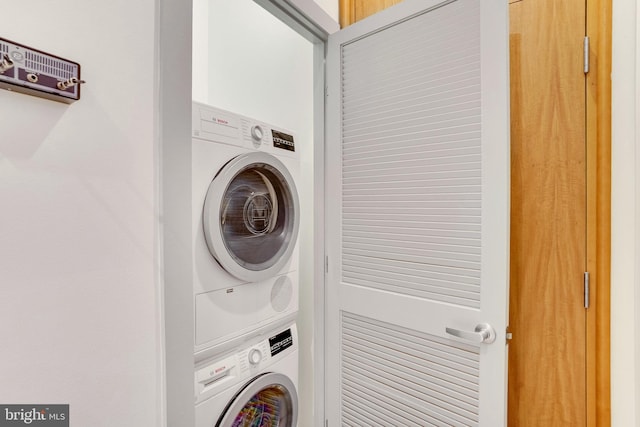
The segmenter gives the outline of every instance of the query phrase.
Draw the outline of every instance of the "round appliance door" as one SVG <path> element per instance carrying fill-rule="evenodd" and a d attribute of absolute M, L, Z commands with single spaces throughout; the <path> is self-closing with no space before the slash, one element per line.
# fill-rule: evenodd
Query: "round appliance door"
<path fill-rule="evenodd" d="M 275 276 L 288 261 L 295 246 L 299 225 L 299 203 L 296 188 L 292 177 L 282 162 L 273 156 L 262 152 L 252 152 L 236 156 L 224 166 L 211 182 L 205 200 L 203 214 L 204 233 L 209 250 L 224 269 L 241 280 L 254 282 Z"/>
<path fill-rule="evenodd" d="M 297 425 L 297 417 L 298 407 L 297 394 L 294 384 L 287 376 L 276 373 L 265 373 L 255 378 L 244 387 L 230 402 L 217 422 L 215 427 L 293 427 Z"/>

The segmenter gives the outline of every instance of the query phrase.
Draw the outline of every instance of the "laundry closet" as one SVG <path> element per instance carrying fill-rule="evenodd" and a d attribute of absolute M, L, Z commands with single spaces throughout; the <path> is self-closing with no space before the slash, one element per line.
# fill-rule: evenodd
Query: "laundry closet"
<path fill-rule="evenodd" d="M 313 399 L 313 318 L 314 314 L 313 263 L 314 198 L 313 123 L 313 45 L 252 0 L 229 1 L 215 0 L 195 0 L 193 20 L 193 116 L 192 153 L 194 294 L 196 426 L 209 426 L 225 416 L 223 423 L 255 423 L 257 419 L 286 426 L 293 416 L 301 426 L 311 422 Z M 274 374 L 279 386 L 264 389 L 265 371 Z M 256 389 L 246 389 L 245 384 L 253 379 Z M 243 395 L 234 397 L 242 389 Z"/>
<path fill-rule="evenodd" d="M 193 84 L 191 165 L 193 288 L 195 427 L 250 425 L 342 425 L 374 419 L 383 425 L 505 425 L 509 206 L 508 5 L 498 0 L 408 1 L 341 31 L 316 5 L 275 0 L 244 0 L 240 2 L 195 2 L 193 21 Z M 272 242 L 274 259 L 263 258 L 261 241 Z"/>

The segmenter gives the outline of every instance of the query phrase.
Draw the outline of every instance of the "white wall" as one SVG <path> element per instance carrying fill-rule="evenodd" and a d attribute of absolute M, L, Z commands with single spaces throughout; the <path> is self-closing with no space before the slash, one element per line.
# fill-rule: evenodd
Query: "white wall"
<path fill-rule="evenodd" d="M 88 83 L 82 88 L 82 99 L 71 106 L 20 94 L 0 91 L 0 357 L 0 403 L 69 403 L 72 426 L 157 427 L 162 424 L 161 379 L 161 321 L 156 259 L 156 151 L 154 141 L 154 56 L 156 4 L 155 0 L 65 1 L 34 0 L 2 3 L 2 36 L 81 63 L 83 77 Z"/>
<path fill-rule="evenodd" d="M 612 427 L 640 426 L 640 300 L 640 209 L 640 163 L 638 145 L 639 141 L 637 127 L 640 123 L 638 106 L 640 82 L 638 63 L 640 41 L 638 37 L 638 12 L 635 0 L 613 0 L 612 127 L 612 234 L 611 335 Z"/>
<path fill-rule="evenodd" d="M 313 320 L 314 312 L 313 289 L 313 121 L 313 45 L 251 0 L 194 0 L 193 96 L 195 100 L 261 120 L 294 131 L 298 136 L 297 146 L 301 156 L 301 179 L 298 185 L 301 209 L 300 238 L 300 301 L 298 323 L 300 342 L 299 420 L 301 426 L 311 425 L 313 401 Z"/>
<path fill-rule="evenodd" d="M 334 20 L 334 21 L 339 22 L 339 0 L 313 0 L 324 9 L 326 13 L 330 15 Z"/>

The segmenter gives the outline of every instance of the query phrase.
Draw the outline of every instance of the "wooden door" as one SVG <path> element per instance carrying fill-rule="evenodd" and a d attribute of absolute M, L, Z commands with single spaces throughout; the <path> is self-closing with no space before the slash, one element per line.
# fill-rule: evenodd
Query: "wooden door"
<path fill-rule="evenodd" d="M 401 2 L 403 0 L 376 0 L 354 1 L 348 1 L 340 0 L 340 23 L 343 28 L 353 23 L 361 20 L 379 11 Z"/>
<path fill-rule="evenodd" d="M 511 63 L 512 160 L 511 327 L 514 337 L 510 345 L 509 374 L 509 418 L 511 426 L 610 425 L 609 376 L 609 297 L 610 211 L 610 56 L 611 0 L 564 1 L 544 0 L 504 0 L 510 3 Z M 375 7 L 384 8 L 397 1 L 341 0 L 341 22 L 343 26 L 372 14 Z M 583 39 L 587 30 L 591 39 L 591 68 L 585 79 L 583 70 Z M 583 278 L 585 270 L 591 273 L 590 309 L 584 309 Z"/>
<path fill-rule="evenodd" d="M 512 207 L 511 298 L 510 323 L 513 339 L 510 345 L 509 372 L 509 425 L 521 427 L 534 426 L 586 426 L 586 314 L 584 302 L 584 273 L 586 269 L 586 201 L 585 80 L 582 44 L 585 34 L 585 2 L 581 0 L 523 0 L 510 3 L 510 28 L 512 131 Z"/>
<path fill-rule="evenodd" d="M 327 210 L 326 409 L 328 425 L 441 426 L 481 426 L 502 427 L 506 425 L 506 347 L 509 223 L 508 5 L 501 0 L 407 0 L 393 10 L 329 36 L 327 60 Z"/>

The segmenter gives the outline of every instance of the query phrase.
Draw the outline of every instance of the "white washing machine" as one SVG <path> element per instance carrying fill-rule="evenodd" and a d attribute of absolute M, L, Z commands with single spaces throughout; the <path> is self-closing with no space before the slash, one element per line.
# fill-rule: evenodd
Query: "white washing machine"
<path fill-rule="evenodd" d="M 294 319 L 298 309 L 298 251 L 299 203 L 296 185 L 299 175 L 299 156 L 296 145 L 297 139 L 292 132 L 210 106 L 193 102 L 192 158 L 193 271 L 194 283 L 195 349 L 196 360 L 202 360 L 220 350 L 218 346 L 235 338 L 273 324 Z"/>
<path fill-rule="evenodd" d="M 195 391 L 196 401 L 195 412 L 195 427 L 243 427 L 247 426 L 276 427 L 296 427 L 298 414 L 298 339 L 296 325 L 292 324 L 246 343 L 244 346 L 216 360 L 202 363 L 195 370 Z"/>

